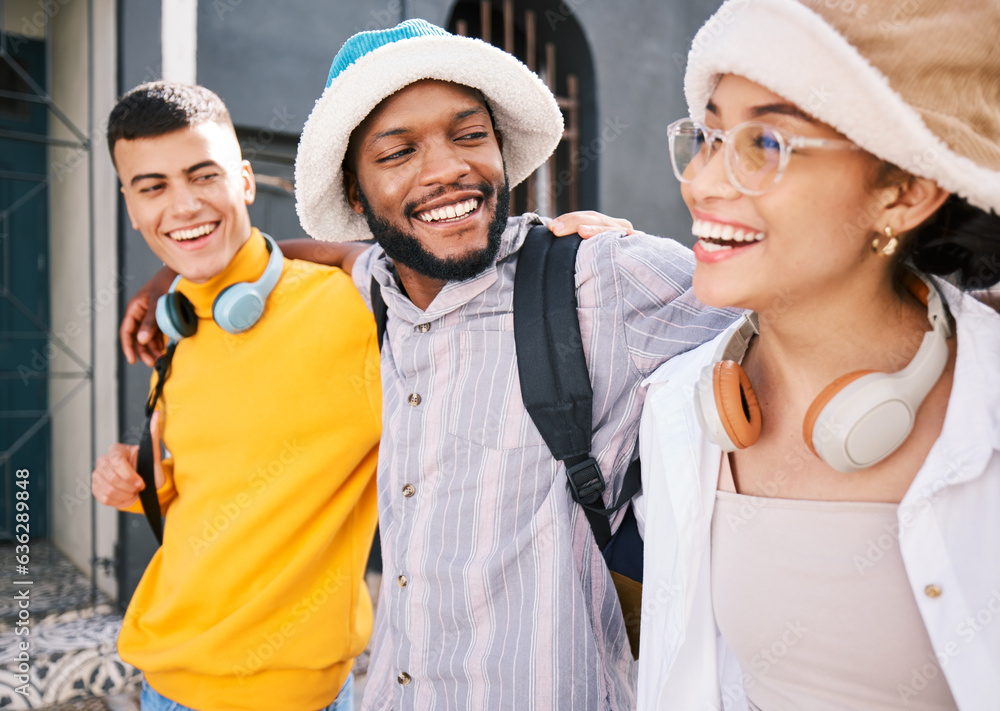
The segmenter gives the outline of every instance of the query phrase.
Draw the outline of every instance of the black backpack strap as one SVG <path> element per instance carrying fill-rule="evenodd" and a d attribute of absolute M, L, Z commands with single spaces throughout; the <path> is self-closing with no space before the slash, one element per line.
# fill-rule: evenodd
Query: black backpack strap
<path fill-rule="evenodd" d="M 610 508 L 604 508 L 602 495 L 606 485 L 598 464 L 590 454 L 592 435 L 593 392 L 585 358 L 577 310 L 575 279 L 576 255 L 582 240 L 578 236 L 554 237 L 546 226 L 535 226 L 530 230 L 520 251 L 515 277 L 513 306 L 515 341 L 522 397 L 525 407 L 553 455 L 565 463 L 572 496 L 584 509 L 599 548 L 603 549 L 611 538 L 609 516 L 624 506 L 639 489 L 638 467 L 630 467 L 617 502 Z"/>
<path fill-rule="evenodd" d="M 158 543 L 162 545 L 162 516 L 155 481 L 155 461 L 150 430 L 151 419 L 163 390 L 177 343 L 172 341 L 164 354 L 158 358 L 154 366 L 157 376 L 157 381 L 153 391 L 148 398 L 145 408 L 146 420 L 141 434 L 137 457 L 136 470 L 144 482 L 144 489 L 139 492 L 139 499 L 148 522 Z"/>
<path fill-rule="evenodd" d="M 380 286 L 374 275 L 371 278 L 371 284 L 370 291 L 372 311 L 374 316 L 377 328 L 379 349 L 381 349 L 387 327 L 388 309 L 381 295 L 381 291 Z"/>

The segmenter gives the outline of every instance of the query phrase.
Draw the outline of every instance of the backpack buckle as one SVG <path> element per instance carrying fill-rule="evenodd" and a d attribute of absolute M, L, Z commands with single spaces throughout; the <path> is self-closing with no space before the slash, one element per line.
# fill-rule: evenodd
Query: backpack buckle
<path fill-rule="evenodd" d="M 575 501 L 582 504 L 589 504 L 600 497 L 606 487 L 603 477 L 598 464 L 594 458 L 591 457 L 567 469 L 567 475 L 573 495 Z"/>

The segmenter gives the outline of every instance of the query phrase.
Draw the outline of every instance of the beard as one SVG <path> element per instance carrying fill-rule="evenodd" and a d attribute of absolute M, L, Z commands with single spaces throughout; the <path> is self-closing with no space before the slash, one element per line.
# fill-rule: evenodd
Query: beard
<path fill-rule="evenodd" d="M 376 214 L 359 185 L 358 194 L 369 227 L 376 240 L 393 262 L 401 264 L 426 277 L 443 281 L 461 281 L 478 275 L 493 263 L 499 251 L 502 235 L 506 228 L 510 203 L 509 181 L 505 172 L 503 185 L 500 190 L 486 182 L 471 186 L 454 185 L 441 188 L 440 193 L 473 189 L 482 192 L 484 207 L 495 194 L 496 207 L 488 228 L 487 243 L 485 247 L 457 257 L 441 258 L 428 251 L 413 234 L 398 227 L 382 216 Z M 405 205 L 404 214 L 410 219 L 419 210 L 419 205 L 415 203 Z"/>

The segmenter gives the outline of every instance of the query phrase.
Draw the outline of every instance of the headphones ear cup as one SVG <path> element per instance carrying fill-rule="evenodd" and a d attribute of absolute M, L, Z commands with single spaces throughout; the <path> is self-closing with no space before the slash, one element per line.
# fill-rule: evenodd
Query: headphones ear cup
<path fill-rule="evenodd" d="M 864 376 L 878 372 L 874 370 L 861 370 L 848 373 L 841 376 L 824 388 L 814 400 L 807 411 L 803 424 L 803 435 L 805 442 L 811 451 L 818 457 L 825 460 L 823 456 L 818 452 L 814 444 L 814 430 L 817 422 L 823 414 L 824 409 L 836 395 L 849 385 Z M 824 432 L 824 436 L 830 439 L 846 437 L 846 432 L 837 431 L 828 425 L 824 429 L 830 431 Z"/>
<path fill-rule="evenodd" d="M 213 307 L 213 317 L 216 323 L 224 330 L 234 335 L 244 332 L 253 326 L 260 318 L 264 309 L 264 301 L 251 283 L 237 283 L 223 289 L 216 298 Z"/>
<path fill-rule="evenodd" d="M 748 377 L 741 365 L 734 361 L 721 361 L 716 363 L 713 369 L 713 389 L 716 405 L 722 425 L 732 441 L 740 450 L 756 443 L 761 433 L 762 419 L 759 404 Z"/>
<path fill-rule="evenodd" d="M 176 341 L 193 335 L 197 332 L 198 320 L 193 306 L 184 294 L 176 291 L 172 291 L 160 297 L 157 303 L 156 316 L 157 323 L 161 331 L 171 340 Z"/>

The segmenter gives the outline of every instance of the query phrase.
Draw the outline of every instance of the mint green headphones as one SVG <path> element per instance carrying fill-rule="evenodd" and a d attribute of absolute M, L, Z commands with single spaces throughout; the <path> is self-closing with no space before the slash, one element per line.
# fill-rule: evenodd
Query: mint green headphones
<path fill-rule="evenodd" d="M 240 282 L 227 287 L 219 293 L 213 304 L 213 319 L 219 327 L 231 334 L 241 333 L 252 327 L 262 315 L 268 296 L 279 280 L 283 269 L 283 255 L 275 240 L 267 234 L 262 233 L 270 255 L 268 263 L 261 277 L 253 282 Z M 173 282 L 167 294 L 159 297 L 156 308 L 156 318 L 159 329 L 174 343 L 197 332 L 198 321 L 192 304 L 183 293 L 175 290 L 182 277 L 178 276 Z"/>

